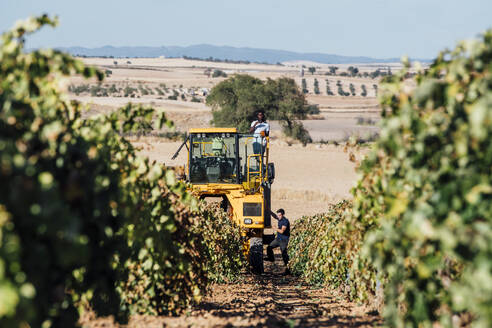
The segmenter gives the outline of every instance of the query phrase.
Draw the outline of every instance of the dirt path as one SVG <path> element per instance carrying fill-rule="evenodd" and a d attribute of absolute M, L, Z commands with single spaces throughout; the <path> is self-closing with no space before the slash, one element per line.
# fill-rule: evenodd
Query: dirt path
<path fill-rule="evenodd" d="M 164 317 L 136 316 L 131 318 L 128 327 L 142 328 L 173 327 L 367 327 L 380 326 L 382 322 L 378 315 L 370 312 L 364 307 L 348 302 L 335 292 L 310 286 L 304 283 L 301 278 L 290 276 L 282 276 L 283 266 L 279 254 L 274 264 L 266 263 L 265 274 L 260 276 L 250 275 L 245 275 L 244 280 L 236 284 L 220 284 L 212 286 L 212 292 L 201 304 L 185 315 L 178 317 Z M 83 327 L 118 327 L 109 319 L 98 319 L 83 323 Z"/>

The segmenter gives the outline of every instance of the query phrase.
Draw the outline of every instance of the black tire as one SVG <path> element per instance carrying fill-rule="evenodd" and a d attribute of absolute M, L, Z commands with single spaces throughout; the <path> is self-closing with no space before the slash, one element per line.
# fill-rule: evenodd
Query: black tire
<path fill-rule="evenodd" d="M 249 255 L 250 263 L 252 268 L 252 272 L 255 274 L 261 274 L 264 272 L 263 257 L 263 247 L 262 238 L 258 238 L 256 237 L 250 239 L 250 250 Z"/>

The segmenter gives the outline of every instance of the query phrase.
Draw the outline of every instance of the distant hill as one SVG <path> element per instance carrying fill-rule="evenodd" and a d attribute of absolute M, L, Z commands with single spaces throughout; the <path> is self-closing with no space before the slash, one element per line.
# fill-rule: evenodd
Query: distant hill
<path fill-rule="evenodd" d="M 217 46 L 204 44 L 182 47 L 178 46 L 148 47 L 119 47 L 107 46 L 96 48 L 72 47 L 63 47 L 57 48 L 73 55 L 88 56 L 94 57 L 98 56 L 115 57 L 181 57 L 185 56 L 205 59 L 211 57 L 222 60 L 247 61 L 274 64 L 279 62 L 294 61 L 310 61 L 327 64 L 362 63 L 380 63 L 399 62 L 400 58 L 393 58 L 381 59 L 358 56 L 343 56 L 331 54 L 315 53 L 300 53 L 288 51 L 268 49 L 250 48 L 244 47 L 240 48 L 227 46 Z"/>

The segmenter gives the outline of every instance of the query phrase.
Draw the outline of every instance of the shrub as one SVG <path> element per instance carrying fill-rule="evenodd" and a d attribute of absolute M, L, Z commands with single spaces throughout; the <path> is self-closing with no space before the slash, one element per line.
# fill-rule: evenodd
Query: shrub
<path fill-rule="evenodd" d="M 115 85 L 116 84 L 112 84 L 110 88 L 109 87 L 108 92 L 114 94 L 112 93 L 117 93 L 118 91 L 118 90 Z"/>
<path fill-rule="evenodd" d="M 312 115 L 316 115 L 320 113 L 319 106 L 318 104 L 310 104 L 312 105 L 308 105 L 306 111 L 307 109 L 306 113 Z"/>
<path fill-rule="evenodd" d="M 290 267 L 294 275 L 302 275 L 310 283 L 320 285 L 328 284 L 336 288 L 341 287 L 345 290 L 351 286 L 351 273 L 350 269 L 361 244 L 361 226 L 352 220 L 350 214 L 351 203 L 347 201 L 343 201 L 335 205 L 331 206 L 328 212 L 309 217 L 303 217 L 295 221 L 292 228 L 289 246 Z"/>
<path fill-rule="evenodd" d="M 149 93 L 149 91 L 140 84 L 139 84 L 138 88 L 141 94 L 144 95 L 148 95 Z"/>
<path fill-rule="evenodd" d="M 352 76 L 353 77 L 357 76 L 359 72 L 359 69 L 358 68 L 353 66 L 349 66 L 347 70 L 348 70 L 348 75 Z"/>
<path fill-rule="evenodd" d="M 69 86 L 69 92 L 72 92 L 78 95 L 85 92 L 89 92 L 89 85 L 84 84 L 80 84 L 82 85 L 74 86 L 72 84 L 71 89 Z"/>
<path fill-rule="evenodd" d="M 239 279 L 238 273 L 249 265 L 243 255 L 243 244 L 238 226 L 234 224 L 225 212 L 216 204 L 202 204 L 200 211 L 201 221 L 196 225 L 197 232 L 203 237 L 202 242 L 204 246 L 204 250 L 202 257 L 206 264 L 206 269 L 208 280 L 215 282 L 233 282 Z"/>
<path fill-rule="evenodd" d="M 337 72 L 338 68 L 337 66 L 329 66 L 328 69 L 329 67 L 329 71 L 331 75 L 336 75 L 336 70 Z"/>
<path fill-rule="evenodd" d="M 227 75 L 224 71 L 217 69 L 216 68 L 213 72 L 212 76 L 213 78 L 218 77 L 227 77 Z"/>
<path fill-rule="evenodd" d="M 286 124 L 283 124 L 282 127 L 283 133 L 287 136 L 295 139 L 298 140 L 305 145 L 308 143 L 312 143 L 312 140 L 309 134 L 309 133 L 300 122 L 296 121 L 293 121 Z"/>
<path fill-rule="evenodd" d="M 56 25 L 46 15 L 17 25 L 16 29 L 3 35 L 0 47 L 0 219 L 0 327 L 34 326 L 75 327 L 78 314 L 75 304 L 89 304 L 98 315 L 114 314 L 122 320 L 128 312 L 176 313 L 200 298 L 209 281 L 234 275 L 241 266 L 239 237 L 222 217 L 220 227 L 216 227 L 212 212 L 202 215 L 194 199 L 185 191 L 186 185 L 175 180 L 174 172 L 138 156 L 131 143 L 121 135 L 149 130 L 153 125 L 159 130 L 164 122 L 171 126 L 162 113 L 158 114 L 151 109 L 129 105 L 108 115 L 82 119 L 80 103 L 69 101 L 60 92 L 63 83 L 60 79 L 73 73 L 102 81 L 104 74 L 56 50 L 23 51 L 23 37 L 47 24 Z M 228 246 L 220 251 L 221 257 L 212 258 L 206 245 L 217 245 L 223 242 Z M 220 235 L 213 235 L 212 229 L 221 231 Z"/>
<path fill-rule="evenodd" d="M 137 89 L 134 88 L 127 85 L 123 91 L 124 92 L 124 96 L 126 97 L 131 96 L 129 97 L 134 97 L 136 92 L 137 92 Z"/>

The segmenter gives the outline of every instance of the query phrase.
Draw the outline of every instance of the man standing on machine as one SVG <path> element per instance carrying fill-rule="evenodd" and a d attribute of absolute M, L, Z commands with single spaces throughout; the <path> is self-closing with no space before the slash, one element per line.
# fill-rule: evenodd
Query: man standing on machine
<path fill-rule="evenodd" d="M 250 133 L 254 133 L 255 141 L 253 144 L 253 150 L 255 154 L 262 154 L 263 156 L 264 149 L 266 145 L 266 139 L 263 137 L 265 136 L 269 136 L 270 129 L 270 125 L 266 120 L 265 114 L 263 110 L 256 111 L 256 116 L 257 120 L 252 122 L 250 129 Z M 265 133 L 262 137 L 261 132 Z"/>

